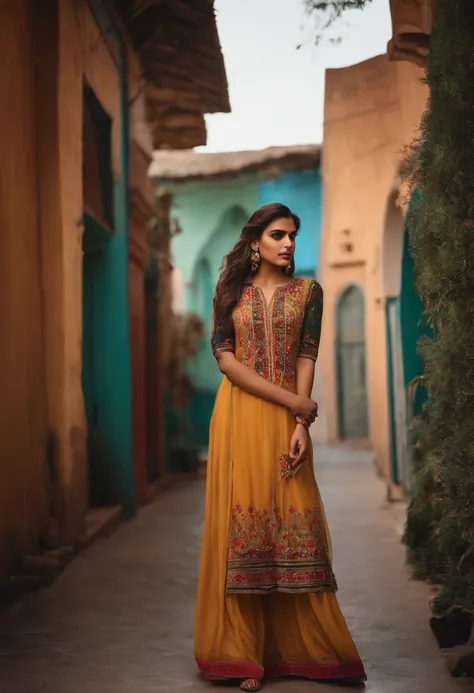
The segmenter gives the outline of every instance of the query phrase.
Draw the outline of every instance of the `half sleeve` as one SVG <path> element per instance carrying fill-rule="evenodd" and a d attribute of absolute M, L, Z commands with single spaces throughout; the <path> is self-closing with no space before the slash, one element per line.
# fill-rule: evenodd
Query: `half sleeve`
<path fill-rule="evenodd" d="M 211 343 L 214 356 L 215 358 L 219 354 L 225 352 L 230 352 L 235 353 L 235 337 L 233 329 L 231 334 L 223 334 L 218 325 L 216 325 L 215 312 L 213 313 L 212 328 Z"/>
<path fill-rule="evenodd" d="M 298 356 L 317 361 L 319 349 L 323 308 L 323 291 L 320 285 L 316 281 L 312 281 L 308 293 L 302 327 Z"/>

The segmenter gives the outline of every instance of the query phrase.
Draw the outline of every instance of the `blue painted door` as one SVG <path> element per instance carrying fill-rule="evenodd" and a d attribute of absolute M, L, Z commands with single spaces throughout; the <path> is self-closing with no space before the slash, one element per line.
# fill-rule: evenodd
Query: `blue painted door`
<path fill-rule="evenodd" d="M 111 295 L 107 273 L 111 240 L 111 233 L 90 215 L 86 213 L 84 217 L 83 254 L 82 332 L 82 383 L 88 436 L 89 488 L 89 501 L 91 506 L 112 505 L 120 501 L 120 492 L 113 458 L 110 446 L 110 438 L 106 426 L 110 399 L 105 375 L 109 354 L 108 318 Z"/>
<path fill-rule="evenodd" d="M 103 399 L 101 392 L 103 385 L 103 370 L 104 346 L 106 342 L 104 314 L 104 272 L 105 250 L 96 249 L 83 252 L 83 346 L 82 382 L 88 435 L 89 487 L 89 501 L 91 506 L 98 506 L 112 504 L 117 500 L 115 489 L 110 482 L 111 474 L 111 463 L 103 428 Z M 88 240 L 87 230 L 84 238 Z"/>

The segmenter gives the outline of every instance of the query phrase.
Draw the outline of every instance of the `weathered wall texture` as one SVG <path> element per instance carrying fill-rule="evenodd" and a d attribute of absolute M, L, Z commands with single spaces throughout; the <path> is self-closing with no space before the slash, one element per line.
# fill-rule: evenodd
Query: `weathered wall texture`
<path fill-rule="evenodd" d="M 0 574 L 7 572 L 17 554 L 37 546 L 38 530 L 47 526 L 46 393 L 44 371 L 43 336 L 41 316 L 43 311 L 40 266 L 41 251 L 38 218 L 38 187 L 37 170 L 34 42 L 32 28 L 34 20 L 31 2 L 13 0 L 0 4 L 0 60 L 2 75 L 0 86 L 1 102 L 2 161 L 0 169 L 0 377 L 2 396 L 0 407 Z"/>
<path fill-rule="evenodd" d="M 418 123 L 426 101 L 427 93 L 421 82 L 422 70 L 413 64 L 389 62 L 387 56 L 383 55 L 348 68 L 328 70 L 326 76 L 323 171 L 323 224 L 321 258 L 321 280 L 325 293 L 325 309 L 320 359 L 323 379 L 323 392 L 321 402 L 325 439 L 333 442 L 338 436 L 338 404 L 336 370 L 336 305 L 341 294 L 351 284 L 359 285 L 364 290 L 367 353 L 367 381 L 370 437 L 380 472 L 387 474 L 389 459 L 386 345 L 383 279 L 384 229 L 388 202 L 391 194 L 399 190 L 398 169 L 404 155 L 404 148 L 416 137 Z"/>
<path fill-rule="evenodd" d="M 104 42 L 86 3 L 59 2 L 58 22 L 59 30 L 59 78 L 55 102 L 58 176 L 59 188 L 56 195 L 57 213 L 51 203 L 51 222 L 44 225 L 45 328 L 49 424 L 58 441 L 57 458 L 61 492 L 60 528 L 64 539 L 70 539 L 80 529 L 87 503 L 87 465 L 85 419 L 82 386 L 82 217 L 83 213 L 82 170 L 83 87 L 85 81 L 91 86 L 102 105 L 112 119 L 112 156 L 114 176 L 119 176 L 120 128 L 120 86 L 118 68 Z"/>

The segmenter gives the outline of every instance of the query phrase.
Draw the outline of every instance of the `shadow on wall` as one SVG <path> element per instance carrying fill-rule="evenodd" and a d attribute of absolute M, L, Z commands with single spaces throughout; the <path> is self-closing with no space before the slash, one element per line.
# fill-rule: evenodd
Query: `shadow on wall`
<path fill-rule="evenodd" d="M 211 349 L 212 315 L 214 289 L 217 282 L 223 259 L 238 239 L 249 216 L 240 206 L 233 206 L 224 213 L 211 236 L 198 255 L 193 274 L 191 302 L 191 310 L 201 316 L 207 332 L 201 342 L 199 350 L 195 357 L 190 361 L 188 373 L 194 390 L 191 416 L 201 444 L 207 447 L 209 425 L 216 394 L 222 378 Z"/>

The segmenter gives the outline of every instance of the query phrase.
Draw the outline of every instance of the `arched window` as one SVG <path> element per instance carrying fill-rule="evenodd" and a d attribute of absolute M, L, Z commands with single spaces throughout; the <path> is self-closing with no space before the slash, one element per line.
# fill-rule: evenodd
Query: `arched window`
<path fill-rule="evenodd" d="M 337 326 L 336 353 L 338 392 L 339 420 L 339 438 L 344 439 L 365 439 L 368 435 L 368 420 L 366 368 L 365 309 L 363 292 L 357 285 L 350 285 L 341 295 L 337 304 Z"/>

